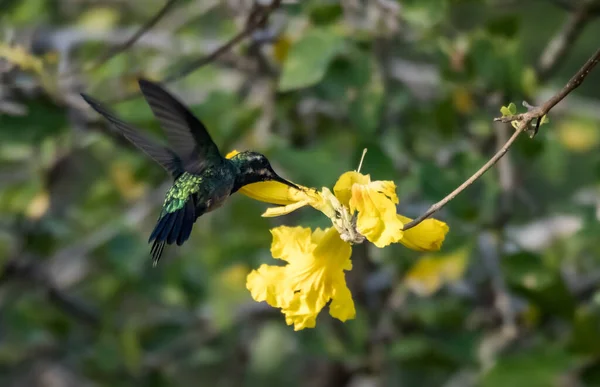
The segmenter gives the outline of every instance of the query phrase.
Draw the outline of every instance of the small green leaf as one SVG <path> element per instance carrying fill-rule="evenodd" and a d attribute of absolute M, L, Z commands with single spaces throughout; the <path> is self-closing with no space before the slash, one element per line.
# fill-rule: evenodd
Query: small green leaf
<path fill-rule="evenodd" d="M 332 30 L 320 29 L 313 29 L 299 40 L 293 44 L 284 64 L 282 74 L 279 80 L 278 91 L 288 91 L 300 88 L 311 86 L 322 80 L 331 61 L 343 46 L 343 38 Z"/>
<path fill-rule="evenodd" d="M 546 123 L 549 123 L 550 121 L 547 115 L 544 115 L 541 120 L 540 126 L 541 125 L 542 125 Z"/>
<path fill-rule="evenodd" d="M 508 116 L 515 115 L 517 112 L 516 106 L 515 104 L 511 102 L 508 106 L 502 106 L 502 108 L 500 110 L 503 116 Z"/>
<path fill-rule="evenodd" d="M 511 125 L 516 129 L 518 129 L 519 123 L 519 122 L 515 120 L 516 121 L 511 121 Z"/>

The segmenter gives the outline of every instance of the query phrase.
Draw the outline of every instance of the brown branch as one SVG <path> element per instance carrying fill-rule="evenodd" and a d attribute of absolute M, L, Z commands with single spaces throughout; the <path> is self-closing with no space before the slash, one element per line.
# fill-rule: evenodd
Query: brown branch
<path fill-rule="evenodd" d="M 273 11 L 278 8 L 282 0 L 273 0 L 271 4 L 256 17 L 254 13 L 251 13 L 244 29 L 226 43 L 207 56 L 194 61 L 185 66 L 184 69 L 165 78 L 164 82 L 168 83 L 184 77 L 199 68 L 213 61 L 218 57 L 230 49 L 239 42 L 249 36 L 254 30 L 263 25 L 264 25 Z"/>
<path fill-rule="evenodd" d="M 458 195 L 460 193 L 472 184 L 493 166 L 508 150 L 512 145 L 523 129 L 517 129 L 505 144 L 488 162 L 457 188 L 444 198 L 430 207 L 425 213 L 414 220 L 404 225 L 403 230 L 407 230 L 417 225 L 439 210 Z"/>
<path fill-rule="evenodd" d="M 140 38 L 160 21 L 172 8 L 178 0 L 168 0 L 167 2 L 150 20 L 140 27 L 138 31 L 128 39 L 120 45 L 114 46 L 106 50 L 96 61 L 89 65 L 84 67 L 84 71 L 92 71 L 109 61 L 117 55 L 134 45 Z"/>
<path fill-rule="evenodd" d="M 540 106 L 536 107 L 530 106 L 527 113 L 520 114 L 495 118 L 494 121 L 506 122 L 518 121 L 518 131 L 526 128 L 532 120 L 536 119 L 540 120 L 545 115 L 557 104 L 576 88 L 580 86 L 583 81 L 600 60 L 600 47 L 594 54 L 574 76 L 569 81 L 560 91 Z"/>
<path fill-rule="evenodd" d="M 263 10 L 259 17 L 254 17 L 251 13 L 249 20 L 244 29 L 237 34 L 224 44 L 209 54 L 203 57 L 193 61 L 183 67 L 183 69 L 165 78 L 162 82 L 165 83 L 170 83 L 186 76 L 197 69 L 210 63 L 229 50 L 238 43 L 251 35 L 254 30 L 264 24 L 268 19 L 271 13 L 280 6 L 282 0 L 273 0 L 271 4 Z M 112 104 L 126 101 L 134 98 L 138 96 L 140 92 L 135 92 L 114 100 L 110 100 L 107 102 Z"/>
<path fill-rule="evenodd" d="M 537 120 L 536 128 L 538 127 L 542 118 L 558 103 L 579 86 L 600 60 L 600 47 L 594 54 L 560 91 L 549 99 L 539 107 L 529 107 L 529 111 L 526 113 L 495 118 L 494 121 L 504 122 L 519 121 L 516 130 L 500 150 L 483 166 L 468 179 L 457 188 L 444 198 L 430 207 L 426 212 L 414 220 L 404 225 L 403 230 L 407 230 L 417 225 L 439 210 L 478 179 L 493 166 L 504 156 L 519 135 L 528 128 L 530 123 L 535 119 Z"/>
<path fill-rule="evenodd" d="M 579 37 L 594 15 L 592 14 L 591 10 L 595 3 L 584 1 L 580 6 L 574 9 L 561 29 L 549 42 L 543 52 L 537 65 L 538 80 L 543 81 L 548 79 L 553 72 L 558 68 L 568 55 L 574 45 L 573 42 Z"/>

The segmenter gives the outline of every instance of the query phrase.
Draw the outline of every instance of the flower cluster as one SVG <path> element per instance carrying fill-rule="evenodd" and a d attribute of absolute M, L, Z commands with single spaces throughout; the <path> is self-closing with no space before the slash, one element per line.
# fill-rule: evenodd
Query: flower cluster
<path fill-rule="evenodd" d="M 440 249 L 449 228 L 445 223 L 435 219 L 428 219 L 404 232 L 403 225 L 413 220 L 396 213 L 397 197 L 395 184 L 391 181 L 371 181 L 370 175 L 364 175 L 355 170 L 341 174 L 332 191 L 325 187 L 318 191 L 314 189 L 300 186 L 301 191 L 277 182 L 264 182 L 251 184 L 241 188 L 239 192 L 254 199 L 279 205 L 279 207 L 270 208 L 262 215 L 268 217 L 284 215 L 305 206 L 310 206 L 322 212 L 331 220 L 333 226 L 324 230 L 299 227 L 278 227 L 271 230 L 273 237 L 271 251 L 274 257 L 288 262 L 285 266 L 272 266 L 264 264 L 257 270 L 252 271 L 247 278 L 247 287 L 256 301 L 265 301 L 270 305 L 281 309 L 288 325 L 294 325 L 294 330 L 315 327 L 316 317 L 330 300 L 329 311 L 332 316 L 342 321 L 355 318 L 355 309 L 351 293 L 346 284 L 344 271 L 352 270 L 351 253 L 353 244 L 362 243 L 365 239 L 381 248 L 397 242 L 411 249 L 421 251 L 436 251 Z M 237 153 L 233 151 L 226 157 L 232 157 Z"/>

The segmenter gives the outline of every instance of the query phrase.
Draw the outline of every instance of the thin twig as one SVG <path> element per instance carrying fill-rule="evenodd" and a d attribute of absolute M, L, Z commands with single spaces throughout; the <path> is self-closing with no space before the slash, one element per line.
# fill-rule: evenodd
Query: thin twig
<path fill-rule="evenodd" d="M 172 8 L 178 0 L 168 0 L 166 4 L 148 21 L 137 30 L 137 32 L 124 42 L 122 44 L 108 48 L 95 62 L 84 67 L 84 71 L 92 71 L 96 69 L 112 59 L 113 58 L 120 53 L 126 50 L 135 44 L 140 38 L 160 21 Z"/>
<path fill-rule="evenodd" d="M 259 18 L 250 16 L 249 20 L 244 29 L 223 45 L 210 54 L 204 57 L 191 62 L 185 66 L 182 70 L 165 78 L 163 82 L 168 83 L 184 77 L 199 68 L 213 61 L 218 57 L 230 49 L 239 42 L 250 35 L 257 28 L 265 23 L 270 15 L 280 4 L 282 0 L 274 0 L 267 8 L 263 10 Z"/>
<path fill-rule="evenodd" d="M 444 198 L 430 207 L 425 213 L 404 226 L 403 230 L 407 230 L 414 227 L 433 214 L 438 211 L 450 201 L 452 200 L 460 193 L 472 184 L 493 166 L 507 151 L 524 129 L 517 129 L 505 144 L 488 162 L 457 188 Z"/>
<path fill-rule="evenodd" d="M 203 57 L 193 61 L 183 67 L 183 69 L 165 78 L 161 83 L 170 83 L 186 76 L 197 69 L 210 63 L 229 50 L 238 43 L 251 35 L 254 30 L 265 23 L 273 11 L 278 8 L 282 1 L 283 0 L 274 0 L 271 4 L 263 10 L 262 14 L 258 17 L 250 19 L 249 23 L 246 24 L 245 28 L 220 47 L 219 47 L 211 53 Z M 130 100 L 138 96 L 140 92 L 135 92 L 116 99 L 107 101 L 107 103 L 113 104 Z"/>
<path fill-rule="evenodd" d="M 495 118 L 494 121 L 506 122 L 519 121 L 518 128 L 521 129 L 525 129 L 533 119 L 540 119 L 545 115 L 557 104 L 576 88 L 580 86 L 583 81 L 600 60 L 600 47 L 594 54 L 574 76 L 569 81 L 560 91 L 540 106 L 536 107 L 531 107 L 527 113 L 520 114 Z"/>
<path fill-rule="evenodd" d="M 554 71 L 566 58 L 570 50 L 574 47 L 573 43 L 583 31 L 593 16 L 590 10 L 592 7 L 592 3 L 585 1 L 571 13 L 563 26 L 560 30 L 549 42 L 543 52 L 538 63 L 537 67 L 538 81 L 545 81 Z"/>
<path fill-rule="evenodd" d="M 531 107 L 527 113 L 520 114 L 495 118 L 494 121 L 507 122 L 518 121 L 517 127 L 514 133 L 500 150 L 496 154 L 468 179 L 457 188 L 444 198 L 430 207 L 426 212 L 414 220 L 404 225 L 403 230 L 407 230 L 417 225 L 439 210 L 477 180 L 503 157 L 520 134 L 528 128 L 530 123 L 535 119 L 539 122 L 550 110 L 570 93 L 578 87 L 600 60 L 600 47 L 594 54 L 574 76 L 568 82 L 563 89 L 549 99 L 539 107 Z"/>

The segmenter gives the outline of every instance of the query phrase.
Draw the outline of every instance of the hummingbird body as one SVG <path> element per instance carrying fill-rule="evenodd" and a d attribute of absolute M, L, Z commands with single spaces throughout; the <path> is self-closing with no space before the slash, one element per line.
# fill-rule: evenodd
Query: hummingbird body
<path fill-rule="evenodd" d="M 261 181 L 274 180 L 298 189 L 294 184 L 282 178 L 275 173 L 266 157 L 259 153 L 247 151 L 239 153 L 230 159 L 223 158 L 202 123 L 182 104 L 157 84 L 141 79 L 139 84 L 143 94 L 166 133 L 171 147 L 166 147 L 155 143 L 132 126 L 122 121 L 97 101 L 83 93 L 82 96 L 90 106 L 103 116 L 132 143 L 151 157 L 170 173 L 174 180 L 172 187 L 167 191 L 161 212 L 149 239 L 153 244 L 151 249 L 154 265 L 159 261 L 166 243 L 182 245 L 190 236 L 194 224 L 198 217 L 221 206 L 229 196 L 245 185 Z"/>

